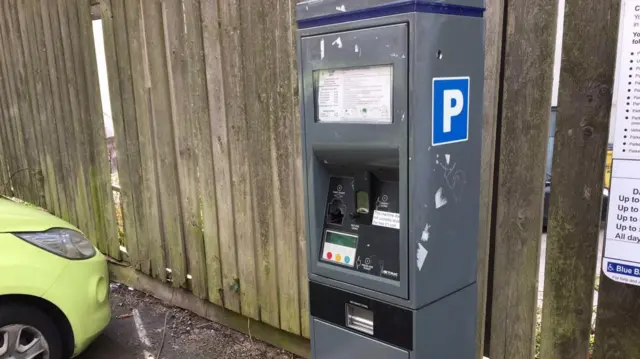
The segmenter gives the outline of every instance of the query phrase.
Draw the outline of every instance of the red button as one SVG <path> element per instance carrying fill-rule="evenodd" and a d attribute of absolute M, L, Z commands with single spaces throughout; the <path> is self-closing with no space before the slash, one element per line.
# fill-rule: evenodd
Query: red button
<path fill-rule="evenodd" d="M 327 257 L 328 259 L 332 259 L 332 253 L 331 252 L 327 252 Z"/>

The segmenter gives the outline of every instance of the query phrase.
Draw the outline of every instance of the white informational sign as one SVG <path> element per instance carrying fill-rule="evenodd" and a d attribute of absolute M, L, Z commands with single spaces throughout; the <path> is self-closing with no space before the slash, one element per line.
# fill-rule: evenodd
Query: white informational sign
<path fill-rule="evenodd" d="M 318 91 L 317 95 L 318 121 L 323 122 L 370 123 L 392 123 L 392 65 L 385 65 L 345 69 L 320 70 L 318 76 Z"/>
<path fill-rule="evenodd" d="M 618 73 L 615 92 L 617 103 L 615 117 L 613 161 L 605 249 L 602 268 L 606 276 L 618 282 L 640 286 L 640 0 L 624 0 L 622 5 L 617 57 Z"/>
<path fill-rule="evenodd" d="M 375 210 L 373 216 L 372 225 L 385 227 L 397 229 L 400 229 L 400 214 L 398 213 Z"/>

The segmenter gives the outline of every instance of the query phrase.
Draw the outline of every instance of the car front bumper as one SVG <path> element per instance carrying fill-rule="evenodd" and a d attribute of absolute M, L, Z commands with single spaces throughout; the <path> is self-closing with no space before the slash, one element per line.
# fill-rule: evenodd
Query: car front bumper
<path fill-rule="evenodd" d="M 66 316 L 72 328 L 74 339 L 74 357 L 86 349 L 91 342 L 104 330 L 111 320 L 111 310 L 109 302 L 109 278 L 107 265 L 104 256 L 99 253 L 91 259 L 70 261 L 56 281 L 43 297 L 58 306 Z"/>

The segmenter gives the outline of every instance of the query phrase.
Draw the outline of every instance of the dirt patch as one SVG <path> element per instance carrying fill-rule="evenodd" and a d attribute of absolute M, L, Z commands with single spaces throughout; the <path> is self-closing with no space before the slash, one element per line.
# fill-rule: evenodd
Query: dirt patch
<path fill-rule="evenodd" d="M 208 359 L 212 358 L 237 359 L 261 358 L 272 359 L 302 359 L 292 354 L 264 343 L 239 332 L 209 321 L 190 312 L 166 304 L 152 297 L 121 285 L 113 285 L 111 297 L 113 312 L 112 322 L 101 336 L 79 359 L 105 359 L 109 358 L 132 359 L 155 359 L 166 331 L 160 359 Z"/>

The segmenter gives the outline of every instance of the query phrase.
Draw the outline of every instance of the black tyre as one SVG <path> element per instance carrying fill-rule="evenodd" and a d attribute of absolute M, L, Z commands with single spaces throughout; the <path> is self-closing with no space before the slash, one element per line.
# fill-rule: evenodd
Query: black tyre
<path fill-rule="evenodd" d="M 18 359 L 62 359 L 62 342 L 56 326 L 52 319 L 37 307 L 10 303 L 0 305 L 0 359 L 12 357 Z"/>

